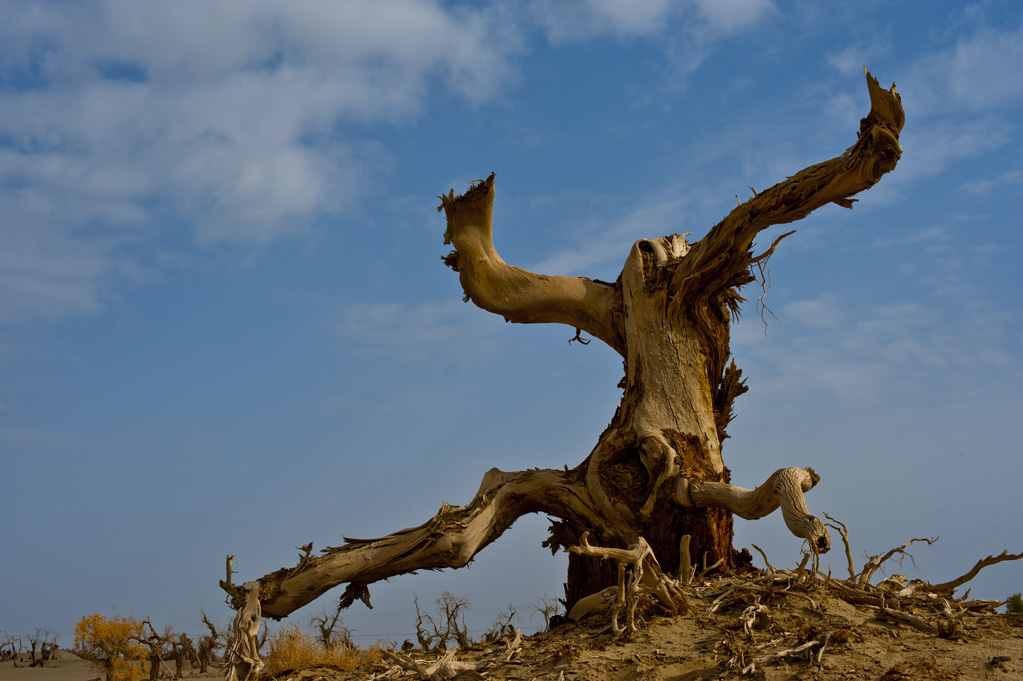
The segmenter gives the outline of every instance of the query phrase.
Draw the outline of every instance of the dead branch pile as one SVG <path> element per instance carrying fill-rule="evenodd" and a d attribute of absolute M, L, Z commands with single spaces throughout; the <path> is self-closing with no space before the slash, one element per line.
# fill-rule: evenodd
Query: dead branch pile
<path fill-rule="evenodd" d="M 985 567 L 1005 561 L 1022 559 L 1023 554 L 1003 553 L 980 560 L 969 572 L 956 579 L 935 585 L 896 573 L 876 582 L 871 580 L 888 561 L 914 560 L 906 549 L 916 542 L 934 543 L 936 539 L 916 538 L 883 554 L 869 556 L 861 570 L 856 570 L 845 525 L 829 517 L 831 527 L 839 532 L 845 545 L 849 576 L 843 580 L 820 573 L 814 553 L 807 552 L 796 570 L 775 569 L 770 563 L 765 553 L 758 547 L 767 567 L 762 573 L 749 577 L 728 576 L 711 583 L 690 586 L 690 596 L 696 607 L 704 605 L 711 614 L 739 605 L 736 631 L 728 631 L 717 645 L 723 653 L 723 665 L 744 675 L 753 674 L 757 668 L 781 660 L 804 660 L 809 664 L 819 664 L 834 635 L 848 635 L 820 626 L 797 632 L 782 631 L 773 625 L 773 610 L 764 603 L 784 594 L 804 601 L 811 612 L 824 615 L 813 595 L 831 595 L 858 606 L 872 609 L 875 618 L 900 626 L 907 626 L 934 636 L 951 639 L 962 638 L 970 628 L 969 619 L 994 615 L 1002 601 L 970 599 L 969 589 L 961 596 L 955 595 L 955 589 L 968 583 Z M 757 636 L 757 631 L 767 633 L 767 640 Z"/>

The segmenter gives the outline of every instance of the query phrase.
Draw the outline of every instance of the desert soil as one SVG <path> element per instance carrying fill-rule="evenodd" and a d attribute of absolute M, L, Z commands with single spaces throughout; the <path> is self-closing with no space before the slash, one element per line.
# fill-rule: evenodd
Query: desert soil
<path fill-rule="evenodd" d="M 1023 616 L 991 613 L 961 616 L 954 638 L 946 639 L 907 626 L 876 618 L 877 608 L 849 604 L 821 586 L 802 595 L 779 593 L 758 602 L 769 608 L 750 633 L 744 632 L 740 616 L 755 600 L 753 594 L 711 614 L 708 606 L 723 587 L 710 585 L 705 596 L 691 599 L 689 613 L 675 617 L 649 612 L 634 634 L 615 638 L 610 630 L 608 615 L 593 615 L 577 623 L 562 623 L 546 632 L 523 638 L 521 646 L 509 659 L 509 639 L 477 645 L 454 656 L 459 662 L 492 661 L 477 672 L 463 672 L 454 679 L 503 679 L 519 681 L 705 681 L 721 679 L 796 680 L 811 681 L 868 679 L 886 681 L 1023 680 Z M 278 674 L 279 681 L 353 681 L 357 679 L 417 679 L 418 675 L 386 660 L 351 672 L 319 668 Z M 821 654 L 819 644 L 800 654 L 768 662 L 756 662 L 762 658 L 831 634 Z M 411 650 L 398 653 L 426 667 L 440 655 Z M 754 668 L 742 674 L 752 661 Z"/>
<path fill-rule="evenodd" d="M 635 632 L 615 638 L 610 630 L 608 614 L 592 615 L 579 622 L 554 625 L 550 631 L 524 637 L 515 651 L 509 651 L 510 638 L 476 645 L 455 655 L 455 661 L 483 663 L 476 671 L 462 671 L 455 680 L 484 679 L 527 681 L 700 681 L 736 679 L 824 681 L 829 680 L 932 681 L 1023 680 L 1023 616 L 992 613 L 963 615 L 952 638 L 941 638 L 901 624 L 877 618 L 877 608 L 850 604 L 822 587 L 801 594 L 777 593 L 756 601 L 752 594 L 714 612 L 709 611 L 714 595 L 722 590 L 711 585 L 702 597 L 691 598 L 688 613 L 672 617 L 649 608 Z M 102 673 L 91 663 L 69 655 L 43 668 L 13 668 L 10 662 L 0 665 L 0 681 L 87 681 L 100 678 Z M 387 660 L 350 671 L 322 668 L 290 671 L 276 676 L 279 681 L 346 681 L 420 678 L 416 673 Z M 798 654 L 766 662 L 762 658 L 828 636 L 827 646 L 816 645 Z M 397 653 L 426 667 L 441 654 L 408 649 Z M 753 604 L 765 605 L 768 610 L 744 631 L 741 615 Z M 186 672 L 186 678 L 218 678 L 221 672 L 201 677 Z"/>

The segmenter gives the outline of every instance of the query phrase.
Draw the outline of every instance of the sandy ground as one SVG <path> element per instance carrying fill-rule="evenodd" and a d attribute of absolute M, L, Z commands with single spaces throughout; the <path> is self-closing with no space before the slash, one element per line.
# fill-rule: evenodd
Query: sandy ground
<path fill-rule="evenodd" d="M 693 601 L 689 613 L 675 618 L 649 613 L 638 631 L 627 638 L 615 639 L 608 630 L 608 616 L 594 615 L 580 622 L 560 625 L 549 632 L 525 638 L 520 649 L 509 657 L 508 641 L 476 646 L 456 654 L 455 661 L 487 662 L 476 671 L 456 677 L 460 681 L 480 678 L 515 681 L 701 681 L 724 679 L 751 679 L 771 681 L 848 681 L 856 679 L 887 681 L 1023 681 L 1023 617 L 997 614 L 964 617 L 953 640 L 876 618 L 876 608 L 853 605 L 824 591 L 811 592 L 816 609 L 804 598 L 778 594 L 768 600 L 770 615 L 751 632 L 744 632 L 739 616 L 753 601 L 753 597 L 711 614 L 707 602 Z M 321 668 L 280 674 L 280 681 L 350 681 L 370 679 L 417 679 L 416 674 L 387 661 L 349 672 Z M 761 661 L 769 656 L 831 633 L 818 661 L 806 653 L 778 660 Z M 403 654 L 426 668 L 438 655 L 412 650 Z M 753 661 L 755 667 L 743 676 L 742 670 Z M 812 648 L 815 658 L 820 645 Z"/>
<path fill-rule="evenodd" d="M 1023 681 L 1023 615 L 989 614 L 965 616 L 952 640 L 878 618 L 876 608 L 852 604 L 822 589 L 798 596 L 778 592 L 764 601 L 770 613 L 750 631 L 744 631 L 740 616 L 754 601 L 753 596 L 709 613 L 709 600 L 692 599 L 688 613 L 672 618 L 649 609 L 635 634 L 615 639 L 609 630 L 607 615 L 593 615 L 577 623 L 560 624 L 548 632 L 525 637 L 514 652 L 507 639 L 474 646 L 455 655 L 455 661 L 478 664 L 478 672 L 463 672 L 455 681 L 487 679 L 518 681 L 704 681 L 723 679 L 754 679 L 764 681 L 849 681 L 858 679 L 884 681 Z M 11 662 L 0 664 L 0 681 L 88 681 L 102 678 L 102 670 L 65 652 L 65 657 L 44 668 L 14 668 Z M 386 660 L 351 671 L 322 668 L 291 671 L 278 675 L 280 681 L 410 680 L 419 676 Z M 823 653 L 818 645 L 809 653 L 765 661 L 768 656 L 829 634 Z M 440 655 L 411 649 L 401 654 L 427 668 Z M 185 679 L 222 679 L 219 669 L 203 677 L 186 670 Z M 743 676 L 742 669 L 753 662 L 755 667 Z"/>
<path fill-rule="evenodd" d="M 0 663 L 0 681 L 90 681 L 97 680 L 101 681 L 105 678 L 104 671 L 97 665 L 82 659 L 66 651 L 58 651 L 58 659 L 47 662 L 45 667 L 30 668 L 26 666 L 15 667 L 12 661 Z M 204 679 L 220 679 L 224 676 L 215 668 L 212 673 L 201 675 L 185 666 L 185 678 L 200 681 Z M 22 664 L 28 665 L 27 655 Z M 169 679 L 165 672 L 161 679 Z"/>

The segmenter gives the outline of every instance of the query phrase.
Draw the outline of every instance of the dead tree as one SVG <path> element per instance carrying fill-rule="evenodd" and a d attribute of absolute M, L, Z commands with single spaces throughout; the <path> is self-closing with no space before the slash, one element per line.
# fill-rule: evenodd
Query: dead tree
<path fill-rule="evenodd" d="M 416 612 L 416 622 L 417 638 L 423 651 L 445 650 L 450 642 L 454 642 L 461 649 L 466 649 L 472 645 L 465 621 L 465 612 L 472 607 L 468 597 L 457 597 L 446 591 L 435 602 L 437 608 L 436 619 L 428 613 L 422 612 L 418 604 L 418 599 L 414 595 L 414 605 Z"/>
<path fill-rule="evenodd" d="M 305 550 L 298 564 L 258 579 L 258 596 L 264 615 L 282 618 L 337 585 L 348 584 L 342 602 L 349 604 L 373 582 L 418 570 L 462 567 L 524 514 L 543 513 L 555 519 L 545 545 L 553 550 L 574 546 L 587 531 L 597 546 L 624 548 L 645 539 L 664 573 L 677 573 L 681 538 L 688 535 L 690 552 L 726 569 L 749 560 L 749 554 L 732 550 L 732 517 L 759 518 L 781 506 L 787 527 L 819 553 L 828 550 L 831 538 L 822 522 L 807 511 L 802 495 L 820 480 L 810 468 L 783 468 L 753 490 L 733 486 L 721 453 L 736 398 L 748 390 L 729 350 L 730 325 L 744 299 L 740 293 L 775 250 L 784 233 L 760 254 L 754 252 L 754 238 L 770 226 L 794 222 L 830 203 L 851 209 L 854 195 L 871 187 L 898 164 L 904 114 L 896 88 L 884 90 L 867 72 L 870 112 L 861 122 L 855 143 L 840 156 L 811 166 L 742 202 L 695 244 L 678 234 L 636 241 L 616 282 L 533 273 L 504 263 L 493 245 L 494 176 L 476 182 L 460 197 L 451 192 L 440 199 L 447 225 L 444 240 L 455 248 L 443 261 L 457 273 L 467 301 L 514 323 L 559 323 L 603 341 L 623 357 L 625 372 L 621 405 L 585 460 L 573 469 L 540 469 L 517 472 L 487 471 L 475 496 L 464 507 L 445 504 L 424 524 L 376 539 L 351 539 L 316 556 Z M 565 605 L 616 583 L 614 568 L 591 555 L 570 555 Z M 240 587 L 221 583 L 240 602 Z"/>
<path fill-rule="evenodd" d="M 342 603 L 339 599 L 332 615 L 325 609 L 310 618 L 310 624 L 318 629 L 320 642 L 326 650 L 333 650 L 336 645 L 351 647 L 352 643 L 351 636 L 351 630 L 343 624 L 341 617 Z"/>
<path fill-rule="evenodd" d="M 199 640 L 199 645 L 197 655 L 200 674 L 206 674 L 209 664 L 213 662 L 217 648 L 221 646 L 221 638 L 226 642 L 227 638 L 225 634 L 218 630 L 216 626 L 209 620 L 202 609 L 200 609 L 202 620 L 205 625 L 209 630 L 211 634 L 201 636 Z"/>
<path fill-rule="evenodd" d="M 171 625 L 166 625 L 163 636 L 157 633 L 148 616 L 142 623 L 147 626 L 150 632 L 149 636 L 138 636 L 133 639 L 148 649 L 149 669 L 149 681 L 155 681 L 159 678 L 161 668 L 165 669 L 171 678 L 181 678 L 180 673 L 176 676 L 166 667 L 165 658 L 171 655 L 176 651 L 175 638 Z"/>
<path fill-rule="evenodd" d="M 20 637 L 16 638 L 12 637 L 3 631 L 4 640 L 0 644 L 0 662 L 10 660 L 14 660 L 17 664 L 17 657 L 21 650 L 21 642 Z"/>

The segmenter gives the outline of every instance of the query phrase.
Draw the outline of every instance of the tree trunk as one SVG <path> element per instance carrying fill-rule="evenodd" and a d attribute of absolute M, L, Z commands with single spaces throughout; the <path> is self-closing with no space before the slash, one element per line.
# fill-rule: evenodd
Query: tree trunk
<path fill-rule="evenodd" d="M 645 537 L 664 573 L 676 573 L 680 564 L 680 540 L 687 535 L 694 562 L 731 568 L 750 560 L 732 549 L 732 513 L 754 519 L 782 506 L 787 526 L 817 551 L 826 551 L 830 540 L 822 523 L 807 512 L 801 495 L 819 480 L 810 469 L 781 469 L 754 491 L 732 486 L 721 453 L 735 398 L 746 391 L 741 372 L 730 359 L 729 325 L 743 300 L 738 289 L 755 280 L 750 269 L 771 256 L 782 235 L 759 257 L 751 251 L 756 234 L 773 225 L 796 221 L 829 202 L 851 208 L 853 195 L 870 187 L 895 166 L 901 152 L 897 139 L 905 118 L 896 89 L 883 90 L 867 72 L 871 111 L 863 121 L 856 143 L 841 156 L 810 167 L 739 205 L 701 241 L 691 245 L 680 234 L 635 242 L 615 283 L 538 274 L 505 264 L 492 245 L 494 175 L 471 186 L 463 196 L 440 196 L 447 221 L 445 241 L 455 248 L 443 261 L 458 273 L 466 300 L 516 323 L 562 323 L 600 339 L 620 353 L 625 363 L 622 403 L 588 457 L 573 470 L 489 471 L 467 507 L 444 505 L 428 523 L 374 540 L 349 539 L 313 558 L 307 551 L 296 567 L 269 574 L 258 582 L 263 615 L 281 618 L 339 584 L 348 583 L 341 607 L 368 596 L 366 584 L 424 568 L 461 567 L 524 514 L 538 512 L 555 517 L 546 546 L 554 550 L 578 544 L 583 533 L 590 532 L 596 545 L 623 548 Z M 594 557 L 571 555 L 566 592 L 569 609 L 580 598 L 615 583 L 613 568 Z M 221 583 L 230 593 L 238 590 L 229 581 Z"/>

